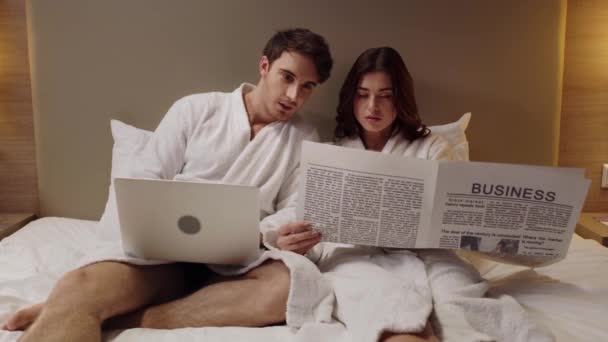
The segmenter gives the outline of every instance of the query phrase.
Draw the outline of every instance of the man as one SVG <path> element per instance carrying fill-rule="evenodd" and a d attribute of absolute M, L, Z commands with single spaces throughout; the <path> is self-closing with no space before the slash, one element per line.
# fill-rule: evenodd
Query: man
<path fill-rule="evenodd" d="M 321 239 L 303 222 L 294 222 L 300 142 L 307 139 L 317 139 L 314 130 L 291 116 L 308 100 L 316 86 L 329 78 L 332 62 L 328 45 L 322 37 L 306 29 L 294 29 L 276 33 L 266 45 L 259 66 L 260 77 L 257 86 L 244 84 L 232 93 L 208 93 L 188 96 L 176 102 L 159 125 L 138 162 L 134 175 L 151 178 L 217 181 L 258 186 L 261 191 L 260 207 L 265 216 L 260 225 L 265 244 L 275 247 L 278 236 L 291 236 L 283 249 L 303 254 Z M 100 341 L 102 323 L 113 317 L 114 326 L 138 326 L 156 328 L 168 328 L 215 326 L 262 326 L 286 321 L 286 307 L 291 281 L 287 267 L 280 261 L 269 261 L 230 281 L 214 281 L 180 299 L 193 284 L 187 282 L 183 266 L 179 264 L 139 266 L 123 262 L 105 261 L 93 263 L 70 272 L 60 279 L 45 302 L 17 312 L 5 325 L 6 330 L 19 330 L 29 326 L 21 341 Z"/>

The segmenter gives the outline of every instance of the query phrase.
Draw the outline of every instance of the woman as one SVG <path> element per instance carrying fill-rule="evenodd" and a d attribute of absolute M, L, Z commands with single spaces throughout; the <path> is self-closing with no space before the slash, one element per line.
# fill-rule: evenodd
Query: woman
<path fill-rule="evenodd" d="M 347 76 L 341 89 L 336 119 L 337 125 L 334 136 L 335 143 L 341 146 L 433 160 L 450 159 L 450 148 L 447 142 L 439 136 L 433 135 L 421 121 L 414 96 L 413 81 L 398 52 L 388 47 L 367 49 L 355 62 Z M 414 320 L 428 317 L 420 307 L 430 307 L 432 303 L 426 282 L 415 283 L 417 279 L 426 278 L 425 266 L 412 252 L 331 245 L 325 244 L 323 254 L 319 264 L 323 271 L 328 272 L 334 285 L 338 306 L 338 313 L 342 312 L 346 316 L 353 315 L 354 308 L 339 308 L 344 292 L 352 292 L 352 280 L 341 276 L 361 269 L 372 274 L 383 283 L 391 283 L 390 278 L 400 278 L 394 275 L 403 275 L 402 283 L 407 283 L 407 288 L 419 294 L 412 303 L 411 297 L 406 301 L 399 301 L 400 309 L 409 312 L 418 312 Z M 421 333 L 398 333 L 408 331 L 400 322 L 392 322 L 382 329 L 385 333 L 379 337 L 384 341 L 437 340 L 428 322 Z M 383 291 L 385 296 L 392 292 L 387 286 Z M 383 317 L 382 321 L 390 321 L 391 317 Z M 391 314 L 390 309 L 383 312 L 387 316 Z M 395 325 L 391 332 L 390 325 Z M 345 323 L 348 328 L 348 317 Z M 369 255 L 369 260 L 364 259 Z"/>
<path fill-rule="evenodd" d="M 453 252 L 445 250 L 418 250 L 418 256 L 411 251 L 322 243 L 311 252 L 322 250 L 318 265 L 332 283 L 336 297 L 335 316 L 344 323 L 355 341 L 436 341 L 437 337 L 427 320 L 433 307 L 436 319 L 435 330 L 445 341 L 508 341 L 552 340 L 530 320 L 525 326 L 529 327 L 513 333 L 500 317 L 502 313 L 509 312 L 509 319 L 528 321 L 527 313 L 511 297 L 503 296 L 498 299 L 483 298 L 488 286 L 474 268 L 460 260 Z M 413 81 L 400 55 L 390 47 L 368 49 L 359 56 L 347 76 L 340 93 L 334 140 L 338 146 L 370 150 L 402 156 L 438 160 L 450 160 L 450 145 L 441 137 L 433 134 L 421 121 L 415 99 Z M 318 238 L 309 238 L 299 253 L 304 253 L 318 242 Z M 286 235 L 278 238 L 279 246 L 290 237 Z M 475 324 L 483 321 L 483 325 Z"/>

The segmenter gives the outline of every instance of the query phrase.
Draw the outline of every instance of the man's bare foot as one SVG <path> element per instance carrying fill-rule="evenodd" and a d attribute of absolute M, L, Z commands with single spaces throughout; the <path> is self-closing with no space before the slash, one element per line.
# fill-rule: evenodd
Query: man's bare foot
<path fill-rule="evenodd" d="M 24 309 L 18 311 L 11 317 L 9 319 L 2 328 L 2 329 L 10 331 L 23 330 L 33 323 L 40 314 L 43 308 L 44 303 L 39 303 Z"/>
<path fill-rule="evenodd" d="M 62 308 L 55 309 L 48 302 L 44 307 L 40 314 L 35 320 L 20 337 L 19 342 L 37 342 L 41 341 L 52 342 L 81 341 L 101 341 L 101 322 L 99 318 L 94 315 L 83 311 L 75 310 L 71 306 L 65 310 Z"/>

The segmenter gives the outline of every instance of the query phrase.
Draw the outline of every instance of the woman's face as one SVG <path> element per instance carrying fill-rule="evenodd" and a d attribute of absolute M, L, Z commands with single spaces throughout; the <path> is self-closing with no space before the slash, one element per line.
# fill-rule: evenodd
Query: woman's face
<path fill-rule="evenodd" d="M 367 133 L 377 133 L 389 135 L 392 131 L 392 125 L 396 118 L 396 110 L 393 99 L 392 84 L 390 76 L 387 73 L 379 71 L 380 72 L 372 72 L 364 74 L 359 83 L 356 92 L 354 102 L 354 113 L 356 118 L 359 123 Z"/>

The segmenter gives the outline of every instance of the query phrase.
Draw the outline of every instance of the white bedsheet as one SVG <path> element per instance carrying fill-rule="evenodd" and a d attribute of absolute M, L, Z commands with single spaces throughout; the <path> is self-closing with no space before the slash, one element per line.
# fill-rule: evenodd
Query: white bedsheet
<path fill-rule="evenodd" d="M 486 279 L 490 280 L 492 294 L 507 293 L 513 296 L 530 311 L 534 319 L 548 327 L 559 341 L 608 341 L 608 250 L 595 242 L 575 236 L 566 259 L 554 265 L 533 270 L 481 260 L 473 260 Z M 95 234 L 96 222 L 61 218 L 44 218 L 31 223 L 12 236 L 0 241 L 0 323 L 5 321 L 11 313 L 18 309 L 44 300 L 54 284 L 61 275 L 72 268 L 84 256 L 84 252 L 96 246 Z M 106 333 L 106 340 L 111 341 L 195 341 L 302 341 L 304 336 L 309 340 L 316 335 L 315 341 L 339 341 L 345 339 L 344 328 L 340 323 L 303 326 L 300 332 L 295 332 L 284 326 L 261 328 L 193 328 L 173 330 L 158 330 L 138 329 Z M 15 341 L 21 332 L 0 331 L 0 342 Z"/>

